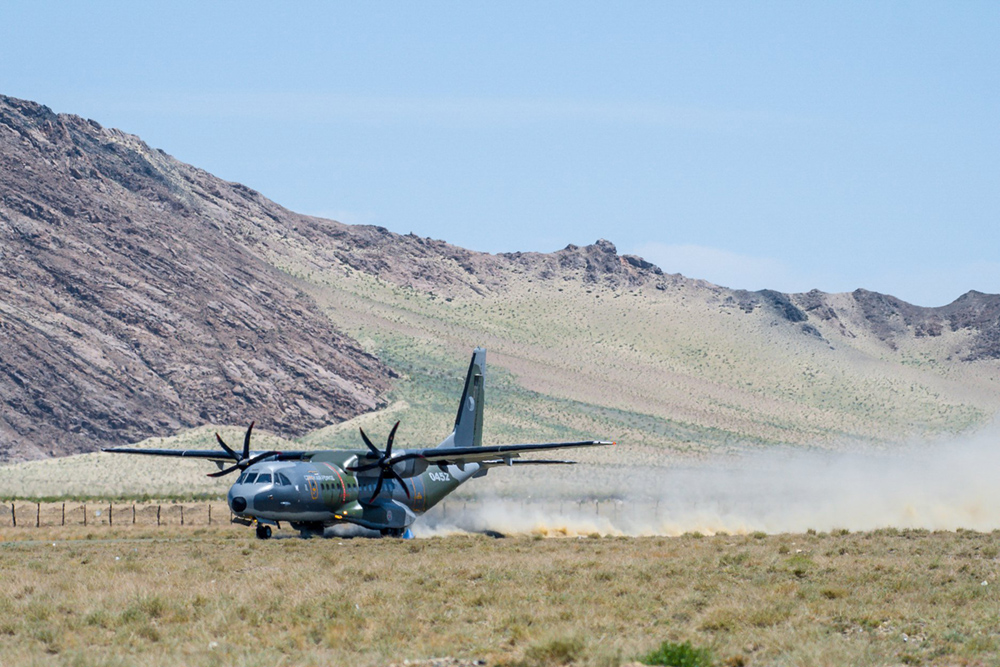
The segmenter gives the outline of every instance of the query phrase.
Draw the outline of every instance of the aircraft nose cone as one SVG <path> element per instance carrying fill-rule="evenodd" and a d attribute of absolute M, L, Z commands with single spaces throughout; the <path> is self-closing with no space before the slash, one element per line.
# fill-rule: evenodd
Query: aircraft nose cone
<path fill-rule="evenodd" d="M 244 511 L 247 507 L 247 502 L 245 498 L 241 497 L 234 497 L 231 501 L 231 507 L 233 511 L 238 513 Z"/>

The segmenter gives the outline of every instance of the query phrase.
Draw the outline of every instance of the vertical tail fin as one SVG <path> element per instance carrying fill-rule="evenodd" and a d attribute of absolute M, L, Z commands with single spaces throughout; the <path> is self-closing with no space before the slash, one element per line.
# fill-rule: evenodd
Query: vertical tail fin
<path fill-rule="evenodd" d="M 484 394 L 485 359 L 486 350 L 482 348 L 476 348 L 472 356 L 456 418 L 453 432 L 438 446 L 443 447 L 481 447 L 483 420 Z"/>

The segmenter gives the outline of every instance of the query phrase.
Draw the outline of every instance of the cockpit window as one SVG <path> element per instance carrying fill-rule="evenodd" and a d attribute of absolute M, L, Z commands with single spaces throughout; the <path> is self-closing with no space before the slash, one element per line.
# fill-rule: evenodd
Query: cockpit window
<path fill-rule="evenodd" d="M 247 475 L 247 473 L 243 472 L 245 473 L 241 473 L 236 482 L 236 484 L 240 484 L 243 483 Z"/>
<path fill-rule="evenodd" d="M 256 483 L 261 484 L 267 484 L 271 483 L 271 473 L 262 473 L 257 478 Z"/>
<path fill-rule="evenodd" d="M 247 473 L 243 483 L 249 484 L 253 484 L 258 474 L 254 473 Z"/>
<path fill-rule="evenodd" d="M 291 483 L 289 479 L 283 474 L 279 472 L 276 476 L 279 481 L 280 484 L 285 485 L 291 485 Z"/>

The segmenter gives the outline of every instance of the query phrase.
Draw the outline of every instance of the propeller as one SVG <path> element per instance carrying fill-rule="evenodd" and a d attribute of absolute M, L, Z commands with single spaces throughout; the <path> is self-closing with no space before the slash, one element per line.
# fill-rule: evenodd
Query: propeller
<path fill-rule="evenodd" d="M 243 470 L 266 458 L 281 453 L 276 451 L 268 451 L 250 458 L 250 443 L 251 435 L 255 422 L 252 421 L 245 434 L 242 455 L 230 448 L 220 435 L 216 432 L 215 436 L 219 444 L 232 459 L 236 461 L 235 465 L 217 472 L 208 474 L 209 477 L 221 477 L 237 470 Z"/>
<path fill-rule="evenodd" d="M 359 428 L 360 434 L 364 442 L 370 451 L 364 458 L 377 458 L 375 462 L 364 465 L 347 466 L 346 470 L 353 472 L 363 472 L 377 468 L 381 470 L 372 498 L 376 498 L 380 494 L 385 478 L 392 478 L 398 480 L 407 497 L 410 498 L 410 492 L 402 477 L 393 469 L 392 460 L 392 448 L 395 435 L 400 423 L 398 420 L 389 434 L 384 452 L 380 451 L 371 441 L 363 430 Z"/>

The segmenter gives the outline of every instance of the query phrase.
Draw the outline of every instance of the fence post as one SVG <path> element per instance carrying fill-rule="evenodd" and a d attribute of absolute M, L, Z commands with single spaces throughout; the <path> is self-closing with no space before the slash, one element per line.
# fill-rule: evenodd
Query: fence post
<path fill-rule="evenodd" d="M 180 525 L 184 527 L 184 508 L 183 503 L 180 507 Z"/>
<path fill-rule="evenodd" d="M 109 523 L 109 527 L 113 526 L 113 504 L 109 500 L 108 517 Z"/>
<path fill-rule="evenodd" d="M 40 502 L 36 502 L 36 528 L 40 527 Z"/>
<path fill-rule="evenodd" d="M 87 526 L 87 507 L 85 503 L 83 506 L 83 510 L 84 526 Z"/>
<path fill-rule="evenodd" d="M 160 522 L 161 507 L 159 504 L 157 507 L 157 524 L 158 528 L 161 525 Z"/>
<path fill-rule="evenodd" d="M 208 504 L 208 524 L 211 525 L 212 518 L 211 514 L 211 510 L 212 506 L 210 502 Z"/>
<path fill-rule="evenodd" d="M 65 527 L 65 502 L 62 503 L 61 521 L 61 525 Z"/>
<path fill-rule="evenodd" d="M 16 514 L 15 503 L 12 502 L 11 505 L 12 521 L 13 527 L 17 527 L 16 518 Z"/>
<path fill-rule="evenodd" d="M 136 522 L 136 517 L 135 504 L 133 501 L 132 506 L 132 524 L 134 525 Z"/>

